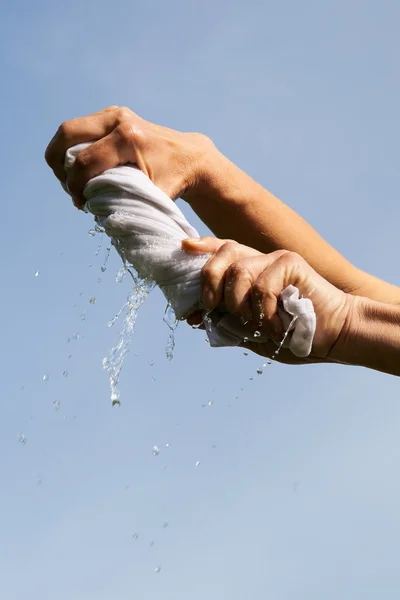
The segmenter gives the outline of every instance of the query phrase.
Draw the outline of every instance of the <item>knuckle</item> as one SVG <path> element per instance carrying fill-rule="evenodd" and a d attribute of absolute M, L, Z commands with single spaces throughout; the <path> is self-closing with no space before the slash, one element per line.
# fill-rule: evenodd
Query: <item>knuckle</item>
<path fill-rule="evenodd" d="M 232 280 L 236 280 L 240 278 L 246 277 L 250 276 L 248 270 L 242 261 L 234 261 L 230 266 L 228 269 L 228 273 L 227 274 L 229 279 Z"/>
<path fill-rule="evenodd" d="M 213 277 L 215 273 L 215 272 L 212 266 L 205 265 L 202 270 L 202 276 L 203 282 L 209 282 Z"/>
<path fill-rule="evenodd" d="M 120 107 L 116 107 L 118 111 L 117 120 L 120 124 L 132 118 L 133 114 L 133 112 L 127 107 L 124 106 Z"/>
<path fill-rule="evenodd" d="M 82 171 L 89 165 L 90 161 L 90 154 L 87 152 L 82 152 L 77 155 L 77 156 L 75 160 L 74 167 L 74 171 Z"/>
<path fill-rule="evenodd" d="M 286 251 L 278 260 L 286 264 L 286 265 L 293 266 L 300 263 L 304 262 L 304 259 L 296 252 L 290 251 Z"/>
<path fill-rule="evenodd" d="M 251 289 L 253 297 L 257 299 L 261 299 L 265 294 L 266 292 L 266 288 L 265 283 L 262 282 L 258 280 L 252 285 Z"/>
<path fill-rule="evenodd" d="M 58 136 L 62 138 L 68 138 L 70 134 L 71 130 L 71 121 L 63 121 L 58 128 L 57 133 Z"/>
<path fill-rule="evenodd" d="M 224 252 L 235 253 L 239 245 L 236 241 L 232 240 L 227 240 L 220 249 L 224 251 Z"/>
<path fill-rule="evenodd" d="M 122 122 L 124 123 L 121 123 L 117 126 L 116 131 L 118 135 L 122 142 L 127 142 L 132 140 L 134 133 L 133 127 L 131 123 L 127 122 Z"/>

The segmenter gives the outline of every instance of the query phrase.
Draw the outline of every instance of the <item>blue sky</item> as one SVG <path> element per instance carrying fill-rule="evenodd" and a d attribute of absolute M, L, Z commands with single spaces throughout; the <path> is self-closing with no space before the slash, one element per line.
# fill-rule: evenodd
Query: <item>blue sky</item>
<path fill-rule="evenodd" d="M 400 504 L 400 408 L 396 378 L 343 366 L 288 367 L 274 364 L 260 377 L 255 372 L 261 361 L 238 350 L 210 350 L 202 333 L 179 326 L 175 358 L 170 364 L 163 355 L 169 332 L 161 320 L 165 304 L 159 292 L 154 292 L 139 316 L 134 342 L 122 373 L 120 409 L 110 407 L 108 382 L 100 363 L 119 333 L 106 324 L 121 307 L 130 288 L 114 281 L 120 261 L 112 254 L 105 274 L 100 272 L 106 246 L 95 256 L 98 239 L 89 237 L 90 217 L 76 212 L 43 161 L 44 149 L 60 121 L 93 112 L 111 104 L 127 105 L 146 118 L 175 128 L 206 132 L 228 156 L 311 222 L 328 240 L 358 266 L 398 284 L 399 161 L 399 3 L 348 1 L 219 2 L 182 0 L 134 2 L 16 2 L 2 8 L 0 67 L 2 75 L 2 185 L 3 207 L 1 316 L 3 401 L 0 434 L 0 596 L 7 600 L 107 600 L 111 599 L 234 600 L 257 597 L 278 600 L 395 599 L 399 598 Z M 184 205 L 184 212 L 204 234 L 205 229 Z M 159 457 L 152 456 L 153 444 L 161 447 Z M 19 431 L 26 437 L 26 445 L 17 441 Z M 74 331 L 82 337 L 66 343 Z"/>

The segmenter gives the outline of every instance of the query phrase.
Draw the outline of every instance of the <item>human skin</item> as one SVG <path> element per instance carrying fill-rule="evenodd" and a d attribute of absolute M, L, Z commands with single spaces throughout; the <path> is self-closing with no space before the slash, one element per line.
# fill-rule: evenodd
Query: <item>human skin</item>
<path fill-rule="evenodd" d="M 245 319 L 250 330 L 258 330 L 266 335 L 270 341 L 263 343 L 249 342 L 244 345 L 262 356 L 272 357 L 285 333 L 278 313 L 279 298 L 281 291 L 289 285 L 297 287 L 301 297 L 311 298 L 316 316 L 316 329 L 310 356 L 305 359 L 296 358 L 287 348 L 282 348 L 276 358 L 281 362 L 296 364 L 315 362 L 334 362 L 362 366 L 400 376 L 400 307 L 375 301 L 339 290 L 320 275 L 297 253 L 281 250 L 267 254 L 263 254 L 235 242 L 206 237 L 207 238 L 183 240 L 183 251 L 193 254 L 207 254 L 211 255 L 203 268 L 201 278 L 201 304 L 208 311 L 223 305 L 224 311 Z M 193 315 L 190 320 L 191 324 L 199 323 L 198 315 Z"/>
<path fill-rule="evenodd" d="M 206 225 L 220 238 L 230 238 L 266 254 L 283 248 L 299 254 L 325 279 L 343 291 L 387 303 L 400 304 L 400 289 L 356 268 L 331 246 L 300 216 L 256 182 L 220 152 L 207 136 L 196 133 L 183 133 L 148 122 L 125 107 L 113 106 L 85 117 L 64 121 L 47 147 L 45 158 L 60 181 L 67 183 L 77 207 L 82 209 L 84 202 L 83 189 L 88 180 L 109 168 L 128 163 L 136 164 L 150 179 L 174 200 L 180 196 L 187 201 Z M 76 144 L 90 141 L 95 143 L 79 154 L 67 179 L 64 167 L 64 156 L 67 149 Z"/>

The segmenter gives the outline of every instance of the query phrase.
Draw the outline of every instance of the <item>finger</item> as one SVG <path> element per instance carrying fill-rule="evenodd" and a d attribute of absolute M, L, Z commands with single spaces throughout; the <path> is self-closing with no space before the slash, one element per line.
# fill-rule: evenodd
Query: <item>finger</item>
<path fill-rule="evenodd" d="M 225 278 L 224 297 L 224 305 L 230 313 L 240 315 L 248 321 L 254 320 L 252 305 L 251 290 L 252 286 L 263 271 L 281 256 L 286 253 L 283 249 L 266 255 L 253 256 L 241 259 L 233 263 L 228 267 Z"/>
<path fill-rule="evenodd" d="M 119 109 L 110 108 L 86 117 L 79 118 L 64 122 L 59 128 L 47 147 L 45 154 L 46 161 L 53 171 L 57 178 L 63 182 L 67 181 L 64 166 L 64 159 L 66 150 L 76 144 L 100 139 L 110 133 L 117 126 L 118 115 Z"/>
<path fill-rule="evenodd" d="M 227 270 L 232 263 L 239 259 L 260 254 L 258 251 L 231 241 L 224 243 L 212 257 L 207 262 L 203 268 L 201 274 L 201 297 L 202 305 L 208 310 L 212 310 L 222 301 L 225 282 L 225 277 Z"/>
<path fill-rule="evenodd" d="M 278 304 L 280 293 L 289 283 L 296 284 L 296 280 L 293 276 L 293 270 L 296 264 L 290 252 L 286 252 L 268 266 L 259 276 L 253 285 L 251 291 L 253 316 L 266 331 L 273 340 L 277 341 L 281 340 L 284 333 L 282 322 L 278 315 Z"/>
<path fill-rule="evenodd" d="M 209 236 L 199 238 L 188 238 L 182 241 L 182 249 L 186 252 L 192 254 L 214 254 L 218 251 L 220 247 L 224 245 L 228 240 L 221 240 L 221 239 Z"/>
<path fill-rule="evenodd" d="M 201 311 L 197 311 L 191 315 L 187 318 L 187 323 L 192 326 L 201 324 L 203 320 L 202 312 Z"/>
<path fill-rule="evenodd" d="M 124 140 L 119 129 L 119 128 L 113 130 L 110 134 L 95 142 L 78 154 L 73 165 L 69 171 L 67 181 L 69 190 L 78 204 L 82 205 L 86 202 L 83 194 L 83 190 L 86 183 L 91 179 L 109 169 L 121 164 L 125 164 L 128 160 L 124 144 Z M 133 146 L 129 147 L 131 154 L 135 151 Z M 133 157 L 131 155 L 128 162 L 134 162 Z"/>

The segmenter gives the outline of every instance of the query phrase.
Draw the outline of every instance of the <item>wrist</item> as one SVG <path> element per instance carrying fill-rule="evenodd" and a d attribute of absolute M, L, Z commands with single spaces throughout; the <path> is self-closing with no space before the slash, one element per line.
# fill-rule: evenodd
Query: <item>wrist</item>
<path fill-rule="evenodd" d="M 328 358 L 334 362 L 343 363 L 367 367 L 383 372 L 400 375 L 400 307 L 374 301 L 364 297 L 354 296 L 349 298 L 349 309 L 347 318 L 337 341 Z"/>
<path fill-rule="evenodd" d="M 238 174 L 241 170 L 229 160 L 213 143 L 210 139 L 203 135 L 199 134 L 196 156 L 192 159 L 193 169 L 193 174 L 191 180 L 182 196 L 184 200 L 194 207 L 217 202 L 221 200 L 231 200 L 234 195 L 234 190 L 237 189 Z"/>

